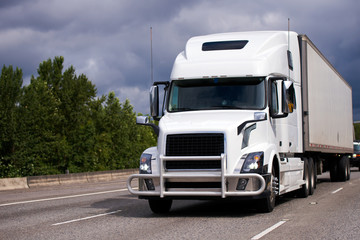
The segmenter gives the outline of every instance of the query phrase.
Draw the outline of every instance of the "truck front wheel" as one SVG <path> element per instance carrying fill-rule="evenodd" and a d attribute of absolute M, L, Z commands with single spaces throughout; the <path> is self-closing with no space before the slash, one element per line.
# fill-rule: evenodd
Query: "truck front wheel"
<path fill-rule="evenodd" d="M 276 196 L 278 191 L 279 185 L 279 181 L 276 175 L 275 167 L 273 164 L 270 182 L 270 188 L 269 186 L 270 194 L 266 198 L 260 199 L 259 206 L 259 210 L 262 212 L 269 213 L 267 212 L 272 212 L 275 207 Z"/>
<path fill-rule="evenodd" d="M 172 199 L 167 199 L 158 198 L 154 199 L 150 199 L 148 200 L 150 208 L 151 209 L 153 213 L 160 214 L 168 213 L 170 211 L 172 204 Z"/>

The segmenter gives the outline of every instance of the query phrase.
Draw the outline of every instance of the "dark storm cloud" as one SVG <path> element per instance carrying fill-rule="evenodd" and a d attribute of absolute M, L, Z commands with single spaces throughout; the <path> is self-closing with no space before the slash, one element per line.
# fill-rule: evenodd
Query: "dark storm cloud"
<path fill-rule="evenodd" d="M 97 86 L 99 95 L 114 91 L 122 101 L 129 98 L 136 111 L 148 113 L 148 89 L 150 85 L 150 26 L 153 26 L 153 43 L 154 79 L 159 81 L 168 80 L 175 57 L 183 49 L 187 39 L 193 36 L 220 32 L 262 30 L 287 30 L 287 19 L 291 17 L 291 30 L 307 34 L 316 45 L 352 86 L 354 103 L 354 119 L 360 120 L 360 84 L 358 78 L 360 71 L 359 47 L 360 38 L 359 17 L 357 12 L 360 8 L 358 0 L 306 0 L 297 2 L 282 0 L 269 1 L 265 0 L 254 1 L 250 0 L 241 1 L 233 0 L 166 1 L 157 0 L 143 1 L 135 0 L 105 1 L 39 0 L 23 1 L 0 1 L 0 64 L 17 66 L 23 69 L 25 79 L 29 79 L 32 74 L 37 75 L 36 70 L 40 62 L 61 55 L 65 57 L 65 68 L 73 64 L 78 74 L 83 73 Z"/>
<path fill-rule="evenodd" d="M 25 2 L 27 0 L 4 0 L 0 1 L 0 8 L 5 8 L 20 4 L 21 2 Z"/>

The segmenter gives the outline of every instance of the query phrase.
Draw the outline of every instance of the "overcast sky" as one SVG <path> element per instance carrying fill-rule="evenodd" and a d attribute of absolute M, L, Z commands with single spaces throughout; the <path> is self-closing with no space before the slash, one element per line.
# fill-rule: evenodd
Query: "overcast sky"
<path fill-rule="evenodd" d="M 37 76 L 37 69 L 40 62 L 56 56 L 65 56 L 65 68 L 74 65 L 77 75 L 84 73 L 97 87 L 99 96 L 113 91 L 122 102 L 128 97 L 136 112 L 149 113 L 148 92 L 150 85 L 150 27 L 153 27 L 153 40 L 154 80 L 159 81 L 168 80 L 175 57 L 184 47 L 187 40 L 192 36 L 233 31 L 274 30 L 287 30 L 287 19 L 291 18 L 291 30 L 307 35 L 349 83 L 352 87 L 353 93 L 354 121 L 360 119 L 360 0 L 304 0 L 300 1 L 276 0 L 122 0 L 0 0 L 0 64 L 22 68 L 24 75 L 24 83 L 28 83 L 31 75 Z"/>

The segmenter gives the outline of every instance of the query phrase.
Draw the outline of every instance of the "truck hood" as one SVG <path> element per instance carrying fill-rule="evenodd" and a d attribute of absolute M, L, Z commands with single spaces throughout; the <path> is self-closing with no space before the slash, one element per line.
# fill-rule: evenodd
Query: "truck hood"
<path fill-rule="evenodd" d="M 168 113 L 161 119 L 160 124 L 160 128 L 162 132 L 167 134 L 178 133 L 207 132 L 232 132 L 237 133 L 237 127 L 246 121 L 254 119 L 254 111 L 234 110 L 220 110 L 216 111 L 212 110 L 213 111 L 198 111 L 175 113 Z"/>

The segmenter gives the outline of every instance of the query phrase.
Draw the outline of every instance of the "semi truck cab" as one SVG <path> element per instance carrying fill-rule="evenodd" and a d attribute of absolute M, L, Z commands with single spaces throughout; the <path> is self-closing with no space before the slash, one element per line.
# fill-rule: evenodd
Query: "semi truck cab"
<path fill-rule="evenodd" d="M 140 172 L 129 177 L 128 188 L 131 193 L 149 201 L 150 207 L 155 214 L 170 211 L 172 199 L 250 198 L 259 201 L 259 208 L 265 212 L 273 211 L 276 197 L 287 192 L 296 190 L 304 197 L 313 192 L 316 174 L 314 160 L 304 155 L 302 92 L 300 46 L 299 35 L 293 32 L 245 32 L 208 35 L 191 38 L 187 43 L 184 51 L 179 54 L 174 63 L 170 81 L 162 82 L 155 82 L 150 91 L 150 110 L 152 118 L 159 121 L 158 125 L 152 124 L 150 117 L 137 117 L 138 124 L 151 126 L 159 137 L 157 146 L 145 150 L 140 159 Z M 160 111 L 159 90 L 164 88 L 165 96 L 162 111 Z M 131 184 L 134 179 L 138 180 L 140 188 L 136 189 Z"/>

